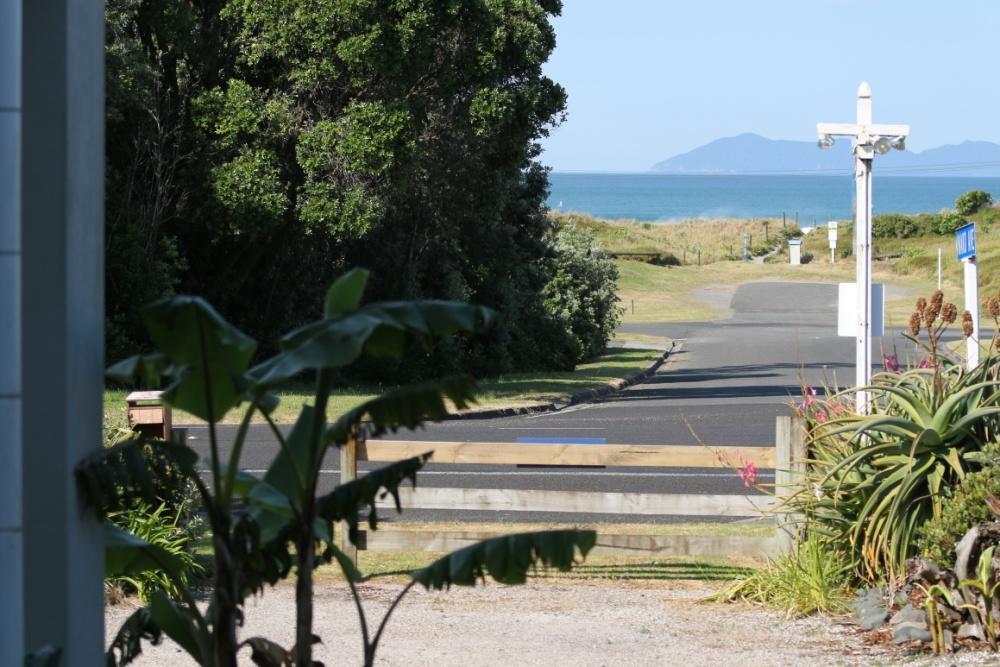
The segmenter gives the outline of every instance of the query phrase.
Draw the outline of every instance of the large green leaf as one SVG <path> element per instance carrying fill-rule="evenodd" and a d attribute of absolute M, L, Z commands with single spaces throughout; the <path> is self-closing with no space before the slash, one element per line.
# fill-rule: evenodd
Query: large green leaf
<path fill-rule="evenodd" d="M 200 664 L 206 664 L 209 659 L 210 641 L 208 634 L 199 627 L 195 619 L 194 612 L 186 607 L 174 602 L 161 592 L 157 591 L 153 593 L 148 607 L 152 621 L 169 637 L 173 640 Z"/>
<path fill-rule="evenodd" d="M 157 570 L 165 573 L 176 581 L 181 581 L 183 577 L 184 565 L 177 557 L 163 549 L 125 531 L 109 522 L 104 522 L 105 540 L 105 577 L 128 576 L 146 571 Z"/>
<path fill-rule="evenodd" d="M 365 402 L 342 415 L 327 431 L 328 440 L 342 444 L 363 418 L 368 417 L 368 435 L 377 437 L 388 431 L 395 431 L 401 428 L 411 429 L 428 420 L 441 420 L 448 416 L 448 407 L 446 401 L 451 401 L 457 409 L 466 409 L 475 400 L 476 382 L 469 376 L 456 376 L 434 381 L 411 385 L 390 391 L 372 400 Z"/>
<path fill-rule="evenodd" d="M 348 524 L 350 540 L 357 545 L 359 513 L 364 507 L 369 507 L 368 524 L 373 531 L 377 528 L 378 518 L 375 503 L 377 499 L 390 495 L 394 498 L 397 510 L 401 510 L 399 495 L 399 486 L 408 479 L 416 486 L 416 472 L 430 459 L 432 452 L 419 456 L 402 460 L 372 471 L 356 480 L 338 486 L 331 492 L 317 499 L 317 515 L 329 522 L 344 521 Z"/>
<path fill-rule="evenodd" d="M 301 506 L 305 489 L 303 485 L 309 476 L 310 439 L 317 416 L 313 406 L 304 405 L 295 424 L 286 438 L 286 446 L 280 449 L 264 476 L 264 481 L 271 487 L 294 501 L 297 506 Z M 322 452 L 319 452 L 318 460 L 322 461 Z"/>
<path fill-rule="evenodd" d="M 94 452 L 77 463 L 74 470 L 77 484 L 87 503 L 103 518 L 107 512 L 129 508 L 135 500 L 140 499 L 149 502 L 158 502 L 158 498 L 166 491 L 175 490 L 196 474 L 195 469 L 199 456 L 185 445 L 165 441 L 136 437 Z"/>
<path fill-rule="evenodd" d="M 331 285 L 326 294 L 324 305 L 324 317 L 332 317 L 358 308 L 369 278 L 369 272 L 364 269 L 356 268 L 341 276 Z"/>
<path fill-rule="evenodd" d="M 309 324 L 285 336 L 280 343 L 282 352 L 250 370 L 250 375 L 261 386 L 271 386 L 289 379 L 305 371 L 343 367 L 355 361 L 372 341 L 373 351 L 383 355 L 400 356 L 403 351 L 404 334 L 426 337 L 448 335 L 461 331 L 473 332 L 487 326 L 494 314 L 488 308 L 458 302 L 436 301 L 413 301 L 370 304 L 354 310 Z"/>
<path fill-rule="evenodd" d="M 220 421 L 228 410 L 239 404 L 245 392 L 240 377 L 247 369 L 256 348 L 255 342 L 224 319 L 205 301 L 197 297 L 177 296 L 158 300 L 144 309 L 144 318 L 151 337 L 158 348 L 172 363 L 171 383 L 163 392 L 163 399 L 174 407 L 184 410 L 206 421 Z"/>
<path fill-rule="evenodd" d="M 121 626 L 108 648 L 106 654 L 106 667 L 121 667 L 131 663 L 141 654 L 143 639 L 154 645 L 160 644 L 162 637 L 162 630 L 153 620 L 148 607 L 141 607 L 131 614 Z"/>
<path fill-rule="evenodd" d="M 165 355 L 160 352 L 146 355 L 136 355 L 117 362 L 106 369 L 105 374 L 109 379 L 130 385 L 136 382 L 146 386 L 157 387 L 161 385 L 161 377 L 169 363 Z"/>
<path fill-rule="evenodd" d="M 425 587 L 439 590 L 454 585 L 471 586 L 484 579 L 487 573 L 499 583 L 518 584 L 525 582 L 529 570 L 540 563 L 567 572 L 578 562 L 577 557 L 585 558 L 596 542 L 596 531 L 572 529 L 545 531 L 517 534 L 489 539 L 458 550 L 413 573 L 411 577 Z"/>

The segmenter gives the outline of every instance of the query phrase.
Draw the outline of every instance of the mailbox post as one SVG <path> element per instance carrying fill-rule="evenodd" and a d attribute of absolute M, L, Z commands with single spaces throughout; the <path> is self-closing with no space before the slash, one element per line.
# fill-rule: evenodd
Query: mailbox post
<path fill-rule="evenodd" d="M 794 238 L 788 240 L 789 246 L 789 251 L 790 265 L 797 266 L 801 264 L 801 246 L 802 242 L 801 238 Z"/>

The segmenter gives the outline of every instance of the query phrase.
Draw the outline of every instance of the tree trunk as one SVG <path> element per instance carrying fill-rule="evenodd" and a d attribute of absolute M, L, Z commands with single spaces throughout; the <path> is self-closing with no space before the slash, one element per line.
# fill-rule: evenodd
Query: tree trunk
<path fill-rule="evenodd" d="M 227 540 L 228 524 L 224 533 L 214 536 L 215 587 L 213 598 L 214 615 L 213 624 L 213 667 L 237 667 L 236 655 L 238 650 L 236 629 L 237 625 L 237 604 L 239 597 L 231 560 L 231 552 Z"/>
<path fill-rule="evenodd" d="M 307 534 L 299 539 L 297 546 L 296 615 L 296 629 L 295 664 L 299 667 L 312 667 L 313 585 L 314 551 L 311 531 L 306 531 Z"/>

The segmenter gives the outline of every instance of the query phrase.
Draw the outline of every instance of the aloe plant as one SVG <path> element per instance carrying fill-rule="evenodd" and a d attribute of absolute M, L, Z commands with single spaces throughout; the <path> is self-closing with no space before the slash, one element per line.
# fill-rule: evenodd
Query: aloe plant
<path fill-rule="evenodd" d="M 109 368 L 109 375 L 121 379 L 140 378 L 155 386 L 166 377 L 163 401 L 207 421 L 210 447 L 208 480 L 196 472 L 197 454 L 183 444 L 135 438 L 86 458 L 76 468 L 78 484 L 91 505 L 102 515 L 124 508 L 137 499 L 152 500 L 154 487 L 191 480 L 197 487 L 212 530 L 212 601 L 205 610 L 197 606 L 175 559 L 163 549 L 120 531 L 109 532 L 109 574 L 124 576 L 152 568 L 164 573 L 176 588 L 175 599 L 159 591 L 121 627 L 108 652 L 108 665 L 126 664 L 140 654 L 143 642 L 169 636 L 201 665 L 234 667 L 239 650 L 248 647 L 256 664 L 313 666 L 312 647 L 315 640 L 312 613 L 312 573 L 318 565 L 336 560 L 343 569 L 361 616 L 366 665 L 372 663 L 388 614 L 374 635 L 370 635 L 355 583 L 361 575 L 333 542 L 335 522 L 346 522 L 350 538 L 356 540 L 361 511 L 368 508 L 368 527 L 377 529 L 376 498 L 387 493 L 398 498 L 399 485 L 414 479 L 432 452 L 383 467 L 320 497 L 316 487 L 326 451 L 353 439 L 417 425 L 447 415 L 447 402 L 463 409 L 474 400 L 475 382 L 463 375 L 391 391 L 327 423 L 327 405 L 336 371 L 364 355 L 402 356 L 407 340 L 479 331 L 490 324 L 492 312 L 479 306 L 443 301 L 390 302 L 361 305 L 368 272 L 356 269 L 339 278 L 327 292 L 322 319 L 285 335 L 275 356 L 251 368 L 256 343 L 230 324 L 199 297 L 171 297 L 148 306 L 144 317 L 157 353 L 130 358 Z M 517 584 L 537 562 L 567 569 L 590 550 L 596 538 L 594 531 L 554 530 L 486 542 L 417 573 L 399 599 L 416 583 L 434 587 L 470 584 L 487 571 L 498 580 Z M 239 642 L 237 632 L 245 598 L 289 575 L 294 563 L 296 580 L 296 643 L 288 649 L 260 636 Z M 305 406 L 287 438 L 269 417 L 277 401 L 270 390 L 286 380 L 310 372 L 316 377 L 314 404 Z M 239 470 L 239 465 L 251 418 L 260 413 L 270 426 L 280 449 L 261 480 Z M 247 404 L 228 458 L 222 456 L 216 426 L 228 412 Z M 248 511 L 234 516 L 232 501 L 242 500 Z"/>
<path fill-rule="evenodd" d="M 1000 385 L 991 371 L 993 362 L 989 360 L 971 373 L 954 364 L 938 369 L 914 369 L 903 372 L 878 374 L 873 385 L 864 389 L 873 396 L 872 413 L 864 416 L 841 411 L 813 424 L 809 440 L 811 475 L 808 486 L 791 503 L 815 522 L 815 530 L 832 542 L 848 545 L 848 555 L 854 559 L 861 575 L 871 580 L 901 573 L 905 559 L 913 553 L 919 528 L 930 518 L 941 513 L 941 492 L 981 465 L 983 445 L 995 435 L 996 414 L 1000 414 Z M 827 402 L 842 405 L 848 391 L 832 396 Z"/>

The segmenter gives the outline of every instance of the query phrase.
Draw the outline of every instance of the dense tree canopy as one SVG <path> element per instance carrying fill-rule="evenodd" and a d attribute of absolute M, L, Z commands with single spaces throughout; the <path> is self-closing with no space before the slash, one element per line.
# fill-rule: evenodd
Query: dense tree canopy
<path fill-rule="evenodd" d="M 427 362 L 439 366 L 462 363 L 482 372 L 542 363 L 552 356 L 539 354 L 539 337 L 554 347 L 573 346 L 556 314 L 547 311 L 540 292 L 551 279 L 554 229 L 544 213 L 547 173 L 536 161 L 539 139 L 563 118 L 566 92 L 541 72 L 556 42 L 548 19 L 562 8 L 557 0 L 108 0 L 108 306 L 110 355 L 115 356 L 142 341 L 136 306 L 168 292 L 182 290 L 206 295 L 231 319 L 260 338 L 266 350 L 279 332 L 311 318 L 322 287 L 350 265 L 373 270 L 372 298 L 438 297 L 483 303 L 500 311 L 499 325 L 485 338 L 446 342 L 427 355 Z"/>

